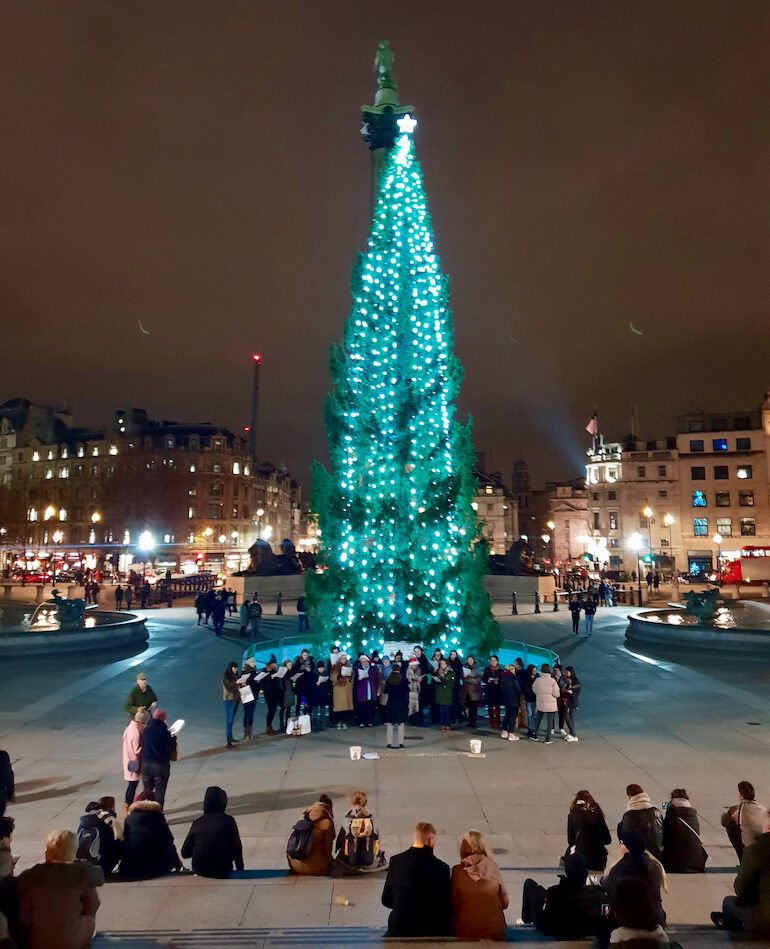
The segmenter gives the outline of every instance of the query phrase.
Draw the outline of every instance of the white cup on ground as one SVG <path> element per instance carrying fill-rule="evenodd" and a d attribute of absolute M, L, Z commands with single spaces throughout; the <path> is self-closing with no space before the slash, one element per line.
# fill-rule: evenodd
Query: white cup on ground
<path fill-rule="evenodd" d="M 349 746 L 350 759 L 355 761 L 360 760 L 362 751 L 362 746 Z"/>
<path fill-rule="evenodd" d="M 477 755 L 481 753 L 482 743 L 480 739 L 470 739 L 470 749 L 472 754 Z"/>

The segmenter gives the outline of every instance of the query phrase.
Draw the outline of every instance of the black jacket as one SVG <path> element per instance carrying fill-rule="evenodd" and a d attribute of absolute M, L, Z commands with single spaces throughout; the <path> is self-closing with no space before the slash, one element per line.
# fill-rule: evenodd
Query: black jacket
<path fill-rule="evenodd" d="M 176 748 L 176 738 L 169 733 L 166 723 L 159 719 L 152 718 L 148 723 L 142 733 L 141 746 L 142 760 L 146 762 L 152 761 L 162 763 L 169 763 Z"/>
<path fill-rule="evenodd" d="M 609 896 L 614 919 L 618 926 L 626 926 L 630 928 L 652 930 L 658 925 L 665 926 L 666 919 L 661 900 L 659 870 L 647 854 L 636 854 L 625 853 L 619 862 L 615 864 L 601 881 L 603 887 Z M 629 881 L 633 881 L 639 886 L 632 895 L 625 884 Z"/>
<path fill-rule="evenodd" d="M 501 702 L 507 709 L 518 708 L 519 704 L 520 690 L 518 681 L 515 675 L 503 669 L 500 676 L 500 698 Z"/>
<path fill-rule="evenodd" d="M 229 876 L 234 864 L 236 870 L 244 870 L 242 846 L 236 822 L 233 818 L 225 813 L 227 802 L 226 793 L 221 788 L 214 786 L 206 789 L 204 801 L 204 815 L 194 821 L 183 844 L 181 853 L 184 858 L 192 858 L 192 870 L 200 876 L 223 879 Z"/>
<path fill-rule="evenodd" d="M 577 806 L 568 813 L 567 829 L 568 849 L 575 845 L 575 853 L 579 854 L 584 857 L 589 870 L 605 870 L 608 856 L 606 846 L 611 843 L 611 836 L 604 818 L 599 813 Z"/>
<path fill-rule="evenodd" d="M 559 939 L 579 939 L 594 935 L 599 936 L 604 934 L 607 928 L 602 916 L 602 905 L 607 902 L 607 896 L 601 887 L 593 885 L 577 886 L 562 876 L 557 884 L 547 889 L 543 913 L 542 930 L 544 934 Z"/>
<path fill-rule="evenodd" d="M 309 695 L 310 702 L 312 707 L 323 707 L 331 705 L 331 683 L 328 669 L 320 674 L 317 669 L 313 671 L 312 684 Z M 318 682 L 319 677 L 325 677 L 327 681 L 319 685 Z"/>
<path fill-rule="evenodd" d="M 283 679 L 274 678 L 276 669 L 272 672 L 269 672 L 267 676 L 258 684 L 265 696 L 265 700 L 268 705 L 280 706 L 283 696 Z"/>
<path fill-rule="evenodd" d="M 452 934 L 451 923 L 450 866 L 435 857 L 433 849 L 428 847 L 412 847 L 402 853 L 394 855 L 391 859 L 382 895 L 382 904 L 392 910 L 389 916 L 387 935 L 393 937 L 408 937 L 448 936 Z"/>
<path fill-rule="evenodd" d="M 9 753 L 0 749 L 0 816 L 4 812 L 6 803 L 14 799 L 15 789 L 14 774 L 12 768 Z"/>
<path fill-rule="evenodd" d="M 644 841 L 647 850 L 660 860 L 662 856 L 663 840 L 663 818 L 661 812 L 658 808 L 652 806 L 639 810 L 627 810 L 618 825 L 617 832 L 618 839 L 622 841 L 625 834 L 631 832 L 637 832 Z"/>
<path fill-rule="evenodd" d="M 159 803 L 152 801 L 137 801 L 132 805 L 125 823 L 123 849 L 119 872 L 121 876 L 132 879 L 146 879 L 163 875 L 169 873 L 179 865 L 173 838 Z"/>
<path fill-rule="evenodd" d="M 503 669 L 499 665 L 493 669 L 490 665 L 485 669 L 482 676 L 482 680 L 485 686 L 484 698 L 487 705 L 498 706 L 502 704 L 501 699 L 500 680 Z"/>
<path fill-rule="evenodd" d="M 408 716 L 409 686 L 406 676 L 406 666 L 402 665 L 400 671 L 395 665 L 385 682 L 384 690 L 387 696 L 387 702 L 384 708 L 384 720 L 390 724 L 402 724 L 406 722 Z"/>
<path fill-rule="evenodd" d="M 699 838 L 700 832 L 699 822 L 696 810 L 691 807 L 672 804 L 668 807 L 663 823 L 663 854 L 662 863 L 667 871 L 677 873 L 705 873 L 706 852 Z"/>

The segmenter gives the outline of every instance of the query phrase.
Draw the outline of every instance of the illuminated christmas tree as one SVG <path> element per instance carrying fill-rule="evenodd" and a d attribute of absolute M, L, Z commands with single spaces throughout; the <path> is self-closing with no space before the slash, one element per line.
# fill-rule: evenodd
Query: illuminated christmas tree
<path fill-rule="evenodd" d="M 415 159 L 411 134 L 416 123 L 407 115 L 398 120 L 400 134 L 384 165 L 366 254 L 360 255 L 352 275 L 353 304 L 342 342 L 331 350 L 333 389 L 327 402 L 326 421 L 331 462 L 330 473 L 317 463 L 314 470 L 314 508 L 318 516 L 323 573 L 308 576 L 308 595 L 324 643 L 339 642 L 344 648 L 375 647 L 385 639 L 494 648 L 500 639 L 482 583 L 487 559 L 472 506 L 475 489 L 470 421 L 463 427 L 452 419 L 462 371 L 452 352 L 453 339 L 447 279 L 440 273 L 419 165 Z"/>

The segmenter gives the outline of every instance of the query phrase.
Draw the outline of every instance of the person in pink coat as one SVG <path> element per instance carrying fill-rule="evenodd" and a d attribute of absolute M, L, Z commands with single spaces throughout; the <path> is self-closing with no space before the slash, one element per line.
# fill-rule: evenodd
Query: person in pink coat
<path fill-rule="evenodd" d="M 122 762 L 124 775 L 127 785 L 123 810 L 123 818 L 127 817 L 128 809 L 134 800 L 141 776 L 141 735 L 149 719 L 149 714 L 145 711 L 141 710 L 136 712 L 123 733 L 122 742 Z"/>

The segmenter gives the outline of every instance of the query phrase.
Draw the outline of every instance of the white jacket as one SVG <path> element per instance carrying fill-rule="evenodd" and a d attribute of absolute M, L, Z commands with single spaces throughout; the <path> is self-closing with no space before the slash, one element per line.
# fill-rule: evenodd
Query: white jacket
<path fill-rule="evenodd" d="M 542 674 L 533 682 L 532 689 L 536 697 L 536 710 L 544 712 L 557 712 L 557 699 L 561 693 L 557 681 L 549 674 Z"/>

